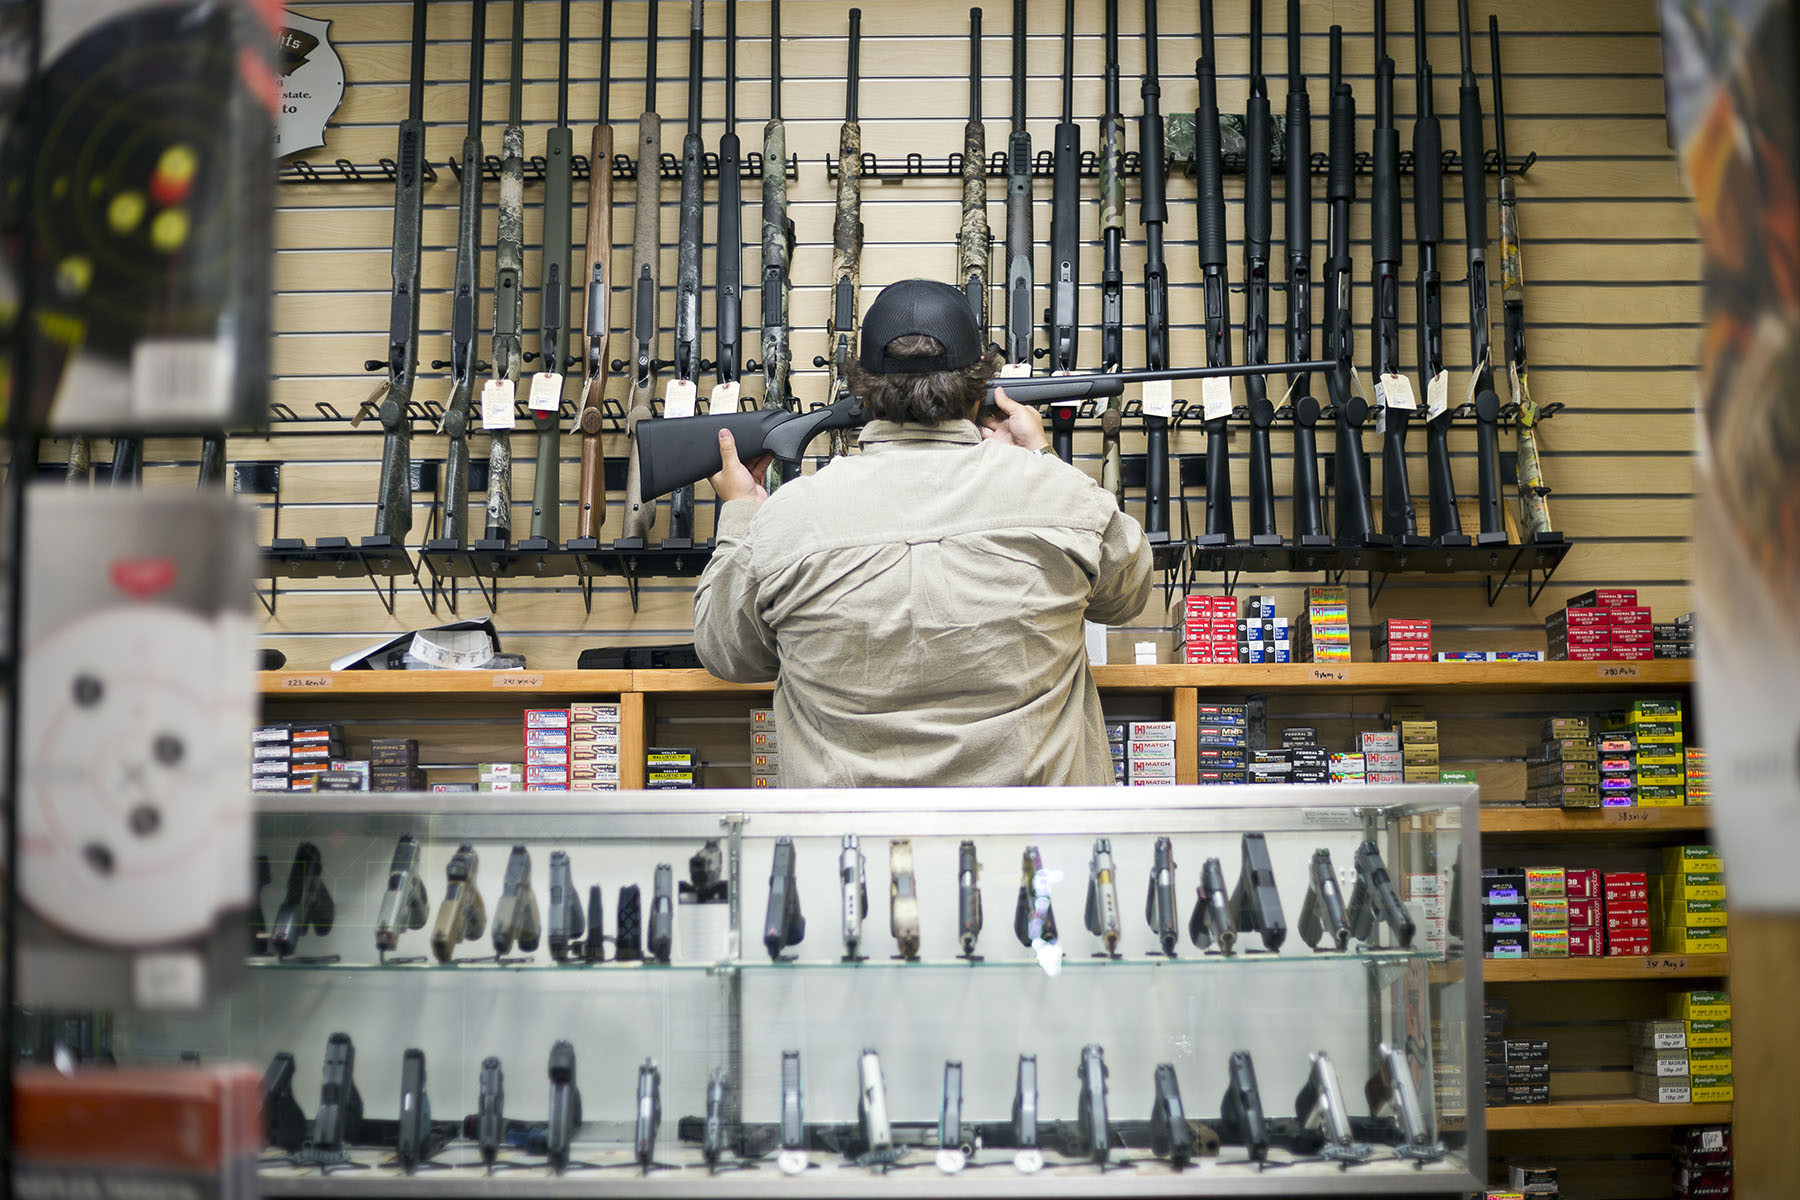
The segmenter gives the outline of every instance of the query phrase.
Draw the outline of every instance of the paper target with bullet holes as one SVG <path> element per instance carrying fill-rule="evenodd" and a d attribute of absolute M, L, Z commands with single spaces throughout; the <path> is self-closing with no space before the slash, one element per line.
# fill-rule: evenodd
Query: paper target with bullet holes
<path fill-rule="evenodd" d="M 33 85 L 33 120 L 10 146 L 6 177 L 19 185 L 35 280 L 39 384 L 34 406 L 55 429 L 193 427 L 259 416 L 243 393 L 245 354 L 258 366 L 266 357 L 270 184 L 264 181 L 276 83 L 272 68 L 245 47 L 246 22 L 237 4 L 183 3 L 136 6 L 81 32 L 51 55 Z"/>

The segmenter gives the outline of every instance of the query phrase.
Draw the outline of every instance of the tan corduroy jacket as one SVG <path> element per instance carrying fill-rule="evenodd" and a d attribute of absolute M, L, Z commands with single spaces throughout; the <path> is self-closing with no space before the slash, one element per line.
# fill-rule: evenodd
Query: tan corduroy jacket
<path fill-rule="evenodd" d="M 738 682 L 774 681 L 781 782 L 790 787 L 938 785 L 1109 785 L 1114 781 L 1099 699 L 1087 664 L 1083 620 L 1122 624 L 1143 609 L 1151 584 L 1151 557 L 1143 532 L 1088 475 L 1051 457 L 980 437 L 973 423 L 957 420 L 936 425 L 870 422 L 861 433 L 859 455 L 836 459 L 813 475 L 787 484 L 766 502 L 734 501 L 722 506 L 715 553 L 694 594 L 698 655 L 715 675 Z"/>

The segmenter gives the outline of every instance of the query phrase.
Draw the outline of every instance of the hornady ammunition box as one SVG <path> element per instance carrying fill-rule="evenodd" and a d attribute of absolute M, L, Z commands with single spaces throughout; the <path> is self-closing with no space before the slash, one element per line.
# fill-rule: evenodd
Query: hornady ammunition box
<path fill-rule="evenodd" d="M 1128 757 L 1134 760 L 1160 760 L 1175 761 L 1175 740 L 1142 740 L 1135 737 L 1127 743 Z"/>
<path fill-rule="evenodd" d="M 1566 881 L 1564 869 L 1560 867 L 1525 868 L 1526 895 L 1530 898 L 1561 898 L 1566 896 Z"/>
<path fill-rule="evenodd" d="M 1672 1077 L 1685 1080 L 1689 1073 L 1688 1052 L 1685 1047 L 1660 1049 L 1648 1047 L 1637 1047 L 1633 1055 L 1633 1069 L 1640 1074 L 1659 1077 Z"/>
<path fill-rule="evenodd" d="M 1556 761 L 1598 764 L 1598 753 L 1590 737 L 1547 738 L 1541 745 L 1539 757 L 1541 761 Z"/>
<path fill-rule="evenodd" d="M 1175 763 L 1171 761 L 1132 761 L 1129 767 L 1129 778 L 1134 779 L 1165 779 L 1172 780 L 1176 778 Z M 1217 767 L 1212 767 L 1211 772 L 1222 776 L 1214 782 L 1225 782 L 1223 776 L 1226 772 Z M 1202 767 L 1203 772 L 1209 769 Z"/>
<path fill-rule="evenodd" d="M 1434 764 L 1420 766 L 1408 765 L 1403 768 L 1402 777 L 1404 782 L 1410 784 L 1434 784 L 1438 782 L 1438 767 Z"/>
<path fill-rule="evenodd" d="M 698 786 L 694 772 L 679 770 L 666 770 L 664 771 L 648 771 L 646 777 L 646 788 L 652 790 L 690 790 Z"/>
<path fill-rule="evenodd" d="M 1634 1073 L 1634 1093 L 1639 1099 L 1654 1103 L 1690 1103 L 1690 1089 L 1685 1078 L 1678 1084 L 1666 1082 L 1658 1077 L 1641 1075 Z"/>
<path fill-rule="evenodd" d="M 555 729 L 527 728 L 524 732 L 524 744 L 527 749 L 540 748 L 557 748 L 566 750 L 569 745 L 569 733 L 567 729 Z"/>
<path fill-rule="evenodd" d="M 542 766 L 560 766 L 566 768 L 570 760 L 566 749 L 558 747 L 528 747 L 525 751 L 527 767 Z"/>
<path fill-rule="evenodd" d="M 1383 753 L 1400 751 L 1399 733 L 1391 731 L 1364 731 L 1358 735 L 1358 749 L 1367 754 L 1373 752 Z"/>
<path fill-rule="evenodd" d="M 1131 722 L 1129 726 L 1129 740 L 1133 742 L 1166 742 L 1172 744 L 1177 735 L 1175 723 L 1171 721 L 1146 721 L 1142 722 Z M 1235 706 L 1240 710 L 1238 715 L 1242 716 L 1242 706 Z"/>
<path fill-rule="evenodd" d="M 545 785 L 550 784 L 561 784 L 566 785 L 568 777 L 568 768 L 566 764 L 550 766 L 536 766 L 526 763 L 525 781 L 528 785 L 535 784 Z"/>
<path fill-rule="evenodd" d="M 524 712 L 525 727 L 529 729 L 540 728 L 567 729 L 569 724 L 569 709 L 529 709 Z"/>
<path fill-rule="evenodd" d="M 477 792 L 477 786 L 473 783 L 443 783 L 431 785 L 430 793 L 473 793 Z"/>
<path fill-rule="evenodd" d="M 1569 956 L 1569 934 L 1566 928 L 1545 929 L 1541 928 L 1532 928 L 1527 931 L 1527 955 L 1532 958 L 1565 957 Z"/>
<path fill-rule="evenodd" d="M 778 735 L 773 731 L 753 731 L 751 738 L 752 749 L 777 749 L 779 745 Z"/>
<path fill-rule="evenodd" d="M 1563 739 L 1586 739 L 1592 736 L 1592 728 L 1589 718 L 1582 716 L 1545 717 L 1540 726 L 1540 737 L 1546 740 Z"/>
<path fill-rule="evenodd" d="M 1687 1046 L 1687 1022 L 1671 1019 L 1627 1021 L 1628 1043 L 1631 1047 L 1661 1050 L 1678 1050 L 1685 1053 Z"/>
<path fill-rule="evenodd" d="M 753 731 L 775 731 L 776 727 L 775 713 L 773 709 L 764 708 L 750 709 L 751 726 Z"/>
<path fill-rule="evenodd" d="M 1527 786 L 1533 788 L 1557 785 L 1580 784 L 1593 786 L 1598 784 L 1599 776 L 1597 765 L 1591 761 L 1559 761 L 1527 762 Z"/>
<path fill-rule="evenodd" d="M 1533 929 L 1566 929 L 1569 924 L 1569 916 L 1568 901 L 1561 897 L 1544 897 L 1528 899 L 1528 924 Z"/>
<path fill-rule="evenodd" d="M 1723 864 L 1715 849 L 1711 845 L 1664 846 L 1662 853 L 1662 865 L 1664 874 L 1684 874 L 1688 873 L 1717 874 L 1723 871 Z"/>

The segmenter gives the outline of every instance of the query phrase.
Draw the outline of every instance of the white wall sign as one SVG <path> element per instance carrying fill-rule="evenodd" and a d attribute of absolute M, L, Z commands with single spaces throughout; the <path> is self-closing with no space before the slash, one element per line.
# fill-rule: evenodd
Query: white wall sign
<path fill-rule="evenodd" d="M 278 158 L 325 144 L 324 129 L 342 101 L 345 83 L 343 65 L 328 39 L 329 23 L 285 10 L 278 38 L 281 103 L 275 134 L 275 153 Z"/>

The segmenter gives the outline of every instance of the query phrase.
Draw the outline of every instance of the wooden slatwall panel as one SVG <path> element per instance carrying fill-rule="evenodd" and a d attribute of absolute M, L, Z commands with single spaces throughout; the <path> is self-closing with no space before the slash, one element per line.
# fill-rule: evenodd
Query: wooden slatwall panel
<path fill-rule="evenodd" d="M 1504 5 L 1509 149 L 1541 155 L 1520 186 L 1531 376 L 1539 402 L 1568 405 L 1540 435 L 1557 527 L 1581 543 L 1534 609 L 1516 587 L 1489 608 L 1478 578 L 1390 582 L 1372 611 L 1361 585 L 1353 593 L 1357 626 L 1388 615 L 1433 617 L 1439 649 L 1542 646 L 1541 618 L 1586 585 L 1635 583 L 1663 619 L 1688 610 L 1691 431 L 1699 286 L 1693 219 L 1665 140 L 1657 22 L 1649 0 L 1532 0 Z M 391 188 L 371 184 L 280 188 L 271 398 L 309 415 L 321 400 L 350 413 L 373 386 L 361 363 L 382 354 L 388 298 Z M 794 264 L 795 391 L 804 402 L 822 398 L 824 373 L 809 364 L 824 349 L 833 193 L 822 158 L 835 151 L 843 97 L 845 3 L 789 0 L 784 6 L 784 112 L 801 173 L 790 194 L 800 241 Z M 882 156 L 959 150 L 966 97 L 966 7 L 941 0 L 864 4 L 863 147 Z M 586 613 L 573 586 L 504 585 L 497 616 L 507 643 L 539 665 L 566 666 L 584 646 L 632 639 L 685 640 L 691 635 L 691 580 L 647 580 L 634 613 L 621 580 L 606 579 Z M 443 399 L 448 383 L 428 362 L 446 356 L 457 193 L 445 164 L 460 147 L 467 94 L 469 7 L 451 2 L 431 5 L 427 147 L 442 176 L 426 193 L 421 399 Z M 405 112 L 410 7 L 405 3 L 325 2 L 299 8 L 329 21 L 350 83 L 325 147 L 304 157 L 369 163 L 394 153 L 394 124 Z M 305 538 L 370 532 L 381 437 L 370 422 L 355 430 L 233 438 L 231 457 L 283 462 L 281 533 Z M 953 271 L 958 187 L 947 179 L 865 184 L 863 304 L 895 277 Z M 305 668 L 388 633 L 435 622 L 420 594 L 403 590 L 391 617 L 364 582 L 287 582 L 265 639 Z M 1371 4 L 1311 1 L 1302 7 L 1316 149 L 1325 146 L 1327 25 L 1346 27 L 1345 60 L 1359 104 L 1358 146 L 1369 147 L 1373 107 Z M 1168 237 L 1174 361 L 1198 362 L 1201 346 L 1194 184 L 1178 170 L 1171 181 Z M 555 108 L 557 5 L 526 5 L 527 151 L 538 153 Z M 767 7 L 740 3 L 738 127 L 747 149 L 758 149 L 767 112 Z M 1059 105 L 1061 5 L 1033 4 L 1030 104 L 1035 144 L 1047 148 Z M 642 97 L 644 3 L 617 0 L 612 105 L 620 146 L 629 146 Z M 1455 397 L 1467 384 L 1467 338 L 1458 178 L 1446 177 L 1445 339 Z M 687 4 L 662 4 L 659 99 L 666 151 L 677 152 L 684 129 Z M 1161 5 L 1164 112 L 1194 104 L 1195 6 Z M 989 4 L 985 53 L 989 151 L 1003 147 L 1009 129 L 1010 5 Z M 1101 4 L 1084 0 L 1078 7 L 1075 107 L 1092 148 L 1102 99 Z M 582 149 L 597 105 L 600 4 L 575 4 L 572 111 Z M 1431 48 L 1447 148 L 1457 142 L 1455 5 L 1433 0 Z M 1247 88 L 1246 6 L 1218 5 L 1221 107 L 1241 112 Z M 1098 198 L 1090 182 L 1083 205 L 1082 365 L 1098 363 Z M 505 107 L 510 5 L 490 4 L 486 150 L 497 155 Z M 707 11 L 705 139 L 714 149 L 723 124 L 724 13 L 716 0 Z M 1368 363 L 1368 207 L 1366 178 L 1353 217 L 1359 362 Z M 1404 144 L 1413 110 L 1409 6 L 1393 5 L 1389 52 L 1400 66 L 1395 99 Z M 147 486 L 188 487 L 196 451 L 191 442 L 151 440 Z M 527 347 L 535 345 L 541 186 L 527 186 Z M 1135 183 L 1128 188 L 1126 319 L 1141 319 L 1142 248 Z M 1140 10 L 1124 4 L 1122 58 L 1125 115 L 1139 111 Z M 1113 657 L 1127 659 L 1132 640 L 1157 640 L 1173 654 L 1162 592 L 1132 626 L 1112 635 Z M 634 216 L 630 185 L 615 188 L 615 278 L 627 273 Z M 1244 577 L 1239 589 L 1274 593 L 1292 614 L 1311 576 Z M 663 190 L 663 282 L 672 289 L 677 188 Z M 536 439 L 517 433 L 514 497 L 529 502 Z M 1233 275 L 1240 277 L 1241 179 L 1226 180 Z M 1265 63 L 1285 71 L 1282 5 L 1270 4 Z M 1459 487 L 1474 488 L 1473 431 L 1453 435 Z M 1275 435 L 1279 519 L 1288 527 L 1288 436 Z M 574 439 L 563 439 L 564 537 L 573 529 Z M 747 321 L 757 319 L 758 248 L 744 246 Z M 1326 223 L 1322 182 L 1315 181 L 1315 269 L 1322 271 Z M 1423 433 L 1413 433 L 1411 476 L 1425 521 Z M 423 425 L 415 431 L 414 456 L 441 459 L 444 441 Z M 614 357 L 622 354 L 630 296 L 614 293 Z M 496 188 L 488 187 L 484 280 L 491 280 Z M 1171 439 L 1176 455 L 1201 455 L 1204 437 L 1183 429 Z M 1081 465 L 1097 473 L 1098 432 L 1077 438 Z M 1039 182 L 1037 232 L 1047 240 L 1050 187 Z M 1478 32 L 1474 55 L 1488 100 L 1486 33 Z M 993 183 L 990 219 L 1003 235 L 1002 184 Z M 747 186 L 746 228 L 756 237 L 758 190 Z M 1241 459 L 1234 464 L 1240 530 L 1247 483 Z M 1282 259 L 1281 183 L 1277 182 L 1274 259 Z M 1127 332 L 1127 365 L 1141 365 L 1142 337 Z M 1274 109 L 1283 110 L 1286 76 L 1270 75 Z M 1379 506 L 1379 443 L 1367 431 Z M 1188 492 L 1191 520 L 1203 519 L 1203 493 Z M 429 497 L 420 497 L 413 537 L 427 525 Z M 478 596 L 464 591 L 462 614 L 486 611 Z M 1142 432 L 1128 428 L 1124 450 L 1142 453 Z M 1411 282 L 1402 287 L 1402 318 L 1412 319 Z M 1409 371 L 1414 336 L 1409 325 L 1400 342 Z"/>

